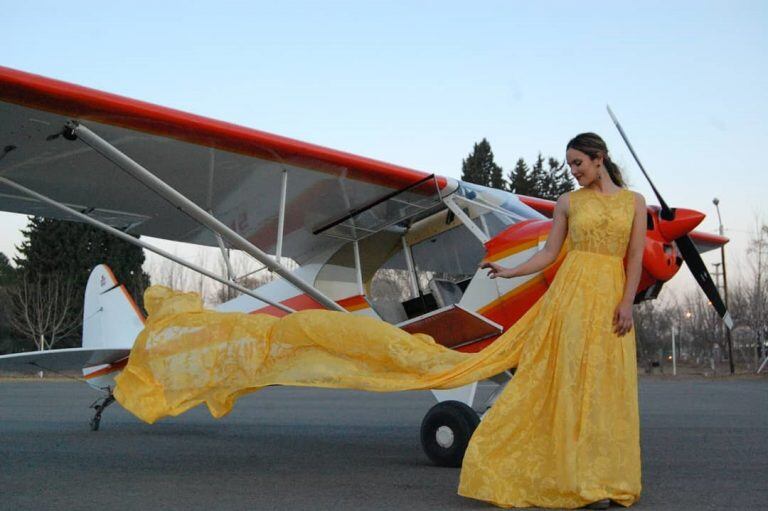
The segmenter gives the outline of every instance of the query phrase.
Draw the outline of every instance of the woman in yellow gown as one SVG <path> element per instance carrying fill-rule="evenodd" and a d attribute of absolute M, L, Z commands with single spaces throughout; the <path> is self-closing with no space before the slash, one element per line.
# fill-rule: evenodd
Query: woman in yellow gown
<path fill-rule="evenodd" d="M 582 188 L 559 197 L 555 208 L 553 226 L 544 249 L 513 270 L 489 264 L 491 278 L 533 273 L 552 263 L 567 235 L 570 248 L 548 291 L 513 326 L 482 352 L 468 355 L 444 348 L 424 334 L 412 335 L 377 319 L 324 310 L 299 311 L 279 319 L 268 315 L 205 311 L 198 295 L 175 293 L 167 288 L 151 287 L 144 297 L 149 316 L 144 330 L 136 339 L 128 364 L 118 377 L 114 396 L 125 408 L 149 423 L 205 403 L 216 418 L 229 413 L 238 397 L 273 384 L 390 391 L 457 387 L 517 367 L 517 372 L 472 436 L 463 463 L 458 494 L 506 507 L 544 507 L 567 508 L 607 504 L 608 499 L 629 507 L 640 495 L 640 457 L 635 340 L 632 324 L 632 304 L 639 280 L 646 225 L 645 203 L 642 195 L 626 190 L 618 168 L 610 161 L 604 141 L 594 134 L 585 132 L 568 143 L 567 162 Z M 627 254 L 627 273 L 622 261 Z"/>
<path fill-rule="evenodd" d="M 579 135 L 568 144 L 566 159 L 582 188 L 561 196 L 556 205 L 553 228 L 546 243 L 552 245 L 518 267 L 510 270 L 488 262 L 491 276 L 509 277 L 538 271 L 556 255 L 567 232 L 571 247 L 545 296 L 512 329 L 525 338 L 515 376 L 475 431 L 463 461 L 459 493 L 506 507 L 542 507 L 571 508 L 591 504 L 594 508 L 607 507 L 610 499 L 627 507 L 638 499 L 641 487 L 636 351 L 631 308 L 640 278 L 647 211 L 643 197 L 624 188 L 620 172 L 608 157 L 606 145 L 595 133 Z M 628 258 L 626 276 L 623 261 L 626 252 Z"/>

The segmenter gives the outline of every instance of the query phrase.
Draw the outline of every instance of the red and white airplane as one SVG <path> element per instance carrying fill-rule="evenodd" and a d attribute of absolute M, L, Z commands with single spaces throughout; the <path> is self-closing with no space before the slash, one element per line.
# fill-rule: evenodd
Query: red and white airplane
<path fill-rule="evenodd" d="M 198 271 L 244 293 L 217 309 L 281 315 L 297 310 L 322 307 L 377 317 L 412 332 L 428 333 L 445 346 L 464 351 L 480 351 L 519 319 L 546 290 L 565 254 L 539 274 L 510 279 L 490 279 L 477 267 L 484 259 L 514 266 L 542 248 L 552 224 L 553 201 L 518 195 L 345 153 L 11 69 L 0 67 L 0 210 L 89 223 Z M 0 370 L 81 369 L 90 384 L 109 393 L 90 424 L 97 430 L 103 408 L 112 401 L 113 378 L 123 367 L 145 318 L 105 265 L 94 268 L 86 288 L 82 348 L 0 356 Z M 726 323 L 731 321 L 698 254 L 726 243 L 728 238 L 693 230 L 705 216 L 690 209 L 669 208 L 657 193 L 661 207 L 649 205 L 643 271 L 636 302 L 654 298 L 685 260 Z M 477 383 L 449 391 L 433 391 L 439 402 L 426 416 L 422 425 L 422 445 L 436 464 L 457 465 L 481 411 L 491 405 L 495 393 L 483 403 L 475 403 Z M 224 259 L 229 248 L 251 255 L 282 278 L 251 291 L 241 287 L 234 275 L 214 275 L 133 236 L 139 235 L 220 247 Z M 288 257 L 300 265 L 291 272 L 280 261 Z M 512 376 L 506 372 L 493 380 L 502 385 Z"/>

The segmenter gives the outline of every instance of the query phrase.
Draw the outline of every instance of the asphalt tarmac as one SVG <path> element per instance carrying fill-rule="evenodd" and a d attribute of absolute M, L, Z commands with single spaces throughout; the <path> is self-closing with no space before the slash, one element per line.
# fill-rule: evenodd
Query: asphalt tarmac
<path fill-rule="evenodd" d="M 82 384 L 64 381 L 0 380 L 0 510 L 13 510 L 228 509 L 273 510 L 492 510 L 491 506 L 457 496 L 459 470 L 432 466 L 420 449 L 419 432 L 420 420 L 434 401 L 426 392 L 383 394 L 315 389 L 269 388 L 241 399 L 232 414 L 220 420 L 212 419 L 203 407 L 150 426 L 142 423 L 116 405 L 106 410 L 100 432 L 89 431 L 90 403 L 99 395 Z M 768 510 L 768 379 L 678 380 L 640 378 L 643 486 L 641 498 L 632 510 Z"/>

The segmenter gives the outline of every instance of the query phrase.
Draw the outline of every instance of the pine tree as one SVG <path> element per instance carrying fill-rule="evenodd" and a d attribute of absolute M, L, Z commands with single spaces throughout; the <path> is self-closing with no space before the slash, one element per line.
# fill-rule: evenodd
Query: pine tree
<path fill-rule="evenodd" d="M 4 253 L 0 253 L 0 287 L 2 287 L 11 284 L 15 279 L 16 274 L 15 270 L 11 265 L 9 260 Z"/>
<path fill-rule="evenodd" d="M 503 169 L 494 162 L 494 156 L 489 142 L 484 138 L 478 143 L 474 143 L 473 150 L 462 162 L 462 175 L 461 180 L 472 183 L 504 190 L 506 188 L 503 176 Z"/>
<path fill-rule="evenodd" d="M 142 292 L 149 282 L 149 278 L 141 268 L 145 258 L 142 249 L 127 243 L 101 230 L 82 223 L 68 222 L 52 219 L 33 217 L 23 234 L 25 238 L 18 250 L 20 255 L 14 258 L 19 273 L 26 274 L 41 274 L 62 273 L 82 280 L 83 288 L 93 266 L 103 263 L 109 265 L 119 282 L 126 285 L 129 290 Z"/>
<path fill-rule="evenodd" d="M 104 262 L 110 267 L 119 283 L 123 284 L 141 307 L 143 290 L 149 285 L 149 277 L 142 269 L 144 254 L 141 248 L 132 245 L 87 224 L 35 217 L 31 218 L 26 230 L 22 231 L 25 238 L 18 250 L 20 255 L 14 258 L 18 278 L 39 279 L 51 275 L 71 279 L 74 284 L 73 292 L 77 295 L 78 305 L 82 304 L 87 279 L 93 267 Z M 79 340 L 79 331 L 75 337 Z"/>
<path fill-rule="evenodd" d="M 6 255 L 0 252 L 0 353 L 12 352 L 17 343 L 9 324 L 9 319 L 10 303 L 8 298 L 7 287 L 15 281 L 15 270 L 10 264 L 9 260 Z"/>
<path fill-rule="evenodd" d="M 574 188 L 568 177 L 567 172 L 557 159 L 550 157 L 548 160 L 548 169 L 545 174 L 545 177 L 541 184 L 539 197 L 551 200 L 556 200 L 561 194 Z"/>
<path fill-rule="evenodd" d="M 501 190 L 506 190 L 507 186 L 503 176 L 503 168 L 494 163 L 491 167 L 490 174 L 489 187 Z"/>
<path fill-rule="evenodd" d="M 509 173 L 510 190 L 514 193 L 552 200 L 556 200 L 561 194 L 574 189 L 573 182 L 567 169 L 557 159 L 550 157 L 546 160 L 548 168 L 544 166 L 545 159 L 540 152 L 530 170 L 523 158 L 518 159 L 514 170 Z"/>
<path fill-rule="evenodd" d="M 541 198 L 548 198 L 548 175 L 544 168 L 544 159 L 541 153 L 538 153 L 537 159 L 531 168 L 530 177 L 532 184 L 532 195 Z"/>
<path fill-rule="evenodd" d="M 519 158 L 514 169 L 508 174 L 509 186 L 509 190 L 514 193 L 522 195 L 531 195 L 533 190 L 533 184 L 531 181 L 530 170 L 523 158 Z"/>
<path fill-rule="evenodd" d="M 561 164 L 558 160 L 550 157 L 549 159 L 550 173 L 553 183 L 552 193 L 555 199 L 564 193 L 574 190 L 575 187 L 569 171 L 565 164 Z"/>

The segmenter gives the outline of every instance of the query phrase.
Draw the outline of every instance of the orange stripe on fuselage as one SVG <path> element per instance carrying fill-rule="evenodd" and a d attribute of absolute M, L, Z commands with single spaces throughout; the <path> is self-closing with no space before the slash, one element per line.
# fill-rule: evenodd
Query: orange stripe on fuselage
<path fill-rule="evenodd" d="M 363 295 L 357 295 L 337 301 L 337 303 L 348 311 L 352 312 L 369 308 L 371 308 Z"/>
<path fill-rule="evenodd" d="M 531 290 L 543 285 L 544 291 L 547 288 L 546 281 L 542 275 L 538 275 L 523 283 L 478 310 L 478 313 L 490 319 L 490 317 L 502 309 L 506 309 L 512 299 L 519 303 L 521 298 L 526 297 L 530 294 Z M 526 309 L 535 303 L 535 299 L 534 302 L 528 303 Z"/>
<path fill-rule="evenodd" d="M 483 261 L 496 261 L 508 257 L 512 255 L 537 246 L 539 239 L 535 238 L 524 241 L 520 241 L 516 240 L 496 246 L 489 250 Z"/>
<path fill-rule="evenodd" d="M 120 285 L 120 289 L 121 289 L 125 297 L 134 310 L 140 320 L 144 325 L 145 321 L 145 317 L 143 313 L 139 308 L 135 301 L 128 292 L 124 285 Z"/>
<path fill-rule="evenodd" d="M 325 307 L 308 295 L 304 294 L 300 294 L 280 302 L 280 303 L 297 311 L 311 309 L 325 309 Z M 362 295 L 358 295 L 337 301 L 336 302 L 345 309 L 350 312 L 364 309 L 370 307 Z M 279 317 L 287 315 L 288 313 L 274 306 L 269 306 L 251 311 L 250 314 L 267 314 Z"/>
<path fill-rule="evenodd" d="M 127 357 L 120 360 L 108 365 L 108 366 L 88 374 L 83 377 L 87 380 L 108 374 L 117 371 L 121 370 L 127 365 L 128 359 Z"/>

